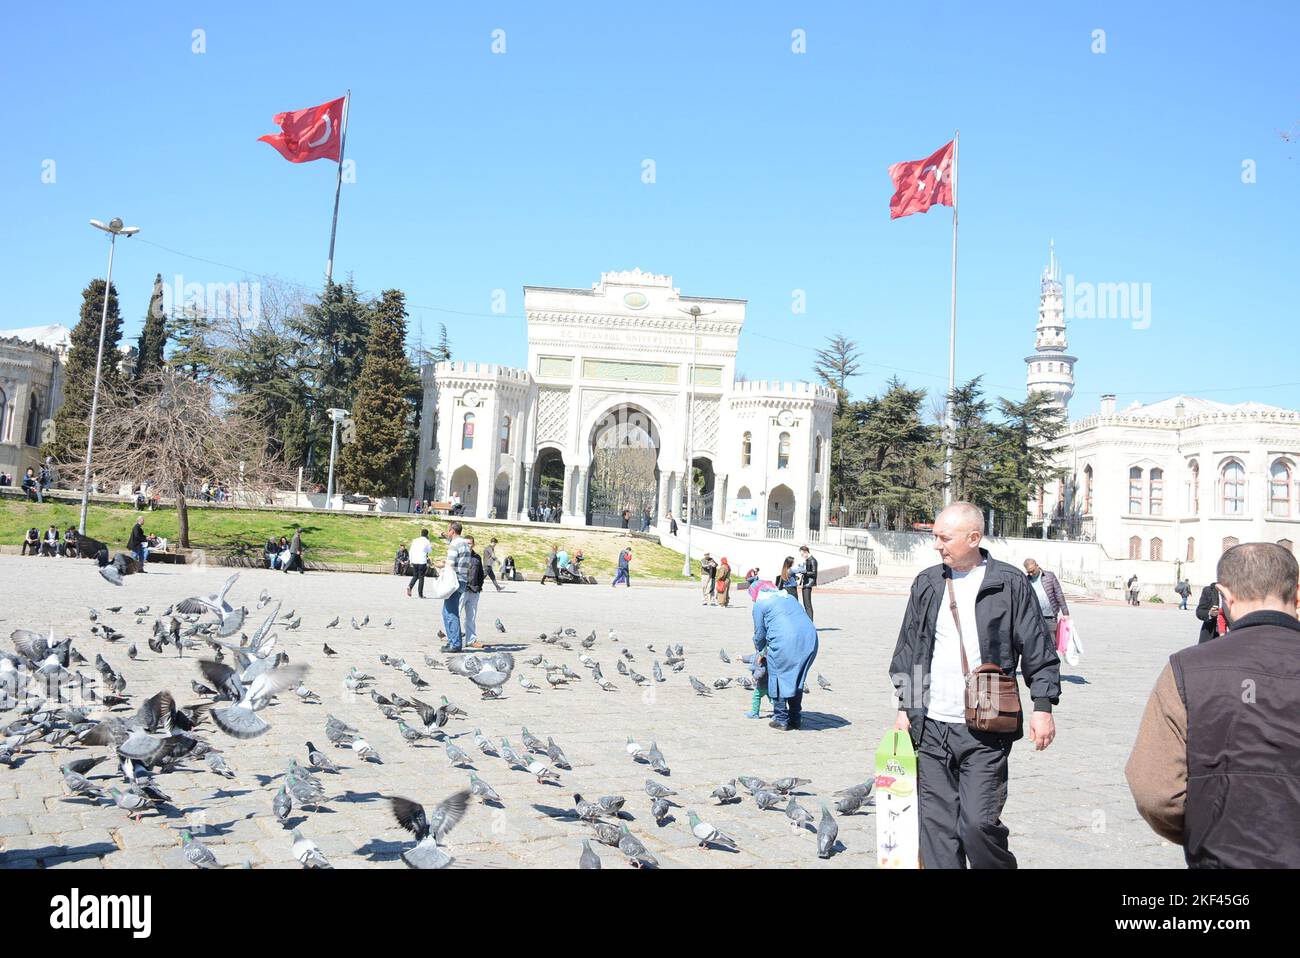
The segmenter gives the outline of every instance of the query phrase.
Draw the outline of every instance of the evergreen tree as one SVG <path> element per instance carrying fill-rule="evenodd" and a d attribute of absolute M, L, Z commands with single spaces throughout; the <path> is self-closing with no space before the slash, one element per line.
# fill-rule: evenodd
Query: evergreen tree
<path fill-rule="evenodd" d="M 860 477 L 862 493 L 874 507 L 882 512 L 885 525 L 904 530 L 914 521 L 933 518 L 937 498 L 933 484 L 936 464 L 938 431 L 923 421 L 923 404 L 927 395 L 924 389 L 910 389 L 896 378 L 889 380 L 885 394 L 865 402 L 857 439 L 863 454 L 862 461 L 853 463 L 853 468 Z"/>
<path fill-rule="evenodd" d="M 372 317 L 364 362 L 357 380 L 352 408 L 354 439 L 343 448 L 339 472 L 341 485 L 358 493 L 371 496 L 404 495 L 410 490 L 411 447 L 414 442 L 413 410 L 410 398 L 414 373 L 405 351 L 407 324 L 403 293 L 398 290 L 386 290 L 370 310 Z"/>
<path fill-rule="evenodd" d="M 358 295 L 350 278 L 343 284 L 330 282 L 316 303 L 307 305 L 299 316 L 290 321 L 291 330 L 302 345 L 299 364 L 307 390 L 306 429 L 302 438 L 309 475 L 316 481 L 324 482 L 327 474 L 332 425 L 326 411 L 330 408 L 352 408 L 356 383 L 364 361 L 371 316 L 369 307 Z"/>
<path fill-rule="evenodd" d="M 434 361 L 450 361 L 452 358 L 446 324 L 440 323 L 439 341 L 434 352 Z"/>
<path fill-rule="evenodd" d="M 161 368 L 164 362 L 164 351 L 167 339 L 166 318 L 164 311 L 163 292 L 164 288 L 161 274 L 157 274 L 155 280 L 148 311 L 138 343 L 138 351 L 133 380 L 136 384 L 151 372 Z"/>
<path fill-rule="evenodd" d="M 983 398 L 982 375 L 954 388 L 949 397 L 953 416 L 951 484 L 954 500 L 970 501 L 984 508 L 988 506 L 992 498 L 988 474 L 992 448 L 992 435 L 988 418 L 989 402 Z M 944 440 L 941 433 L 938 441 L 940 458 L 942 458 Z"/>
<path fill-rule="evenodd" d="M 836 391 L 837 403 L 832 429 L 834 440 L 834 462 L 830 464 L 830 500 L 836 513 L 841 513 L 846 503 L 856 498 L 861 491 L 854 479 L 859 475 L 851 467 L 852 462 L 860 452 L 858 430 L 862 407 L 851 407 L 847 382 L 861 368 L 860 351 L 857 343 L 837 333 L 828 338 L 827 345 L 818 350 L 814 370 L 823 383 Z"/>
<path fill-rule="evenodd" d="M 989 497 L 991 505 L 1009 522 L 1008 532 L 1021 532 L 1027 504 L 1047 484 L 1061 477 L 1063 472 L 1053 464 L 1052 449 L 1065 425 L 1064 413 L 1048 394 L 1035 390 L 1022 401 L 998 400 L 998 407 L 1002 421 L 991 428 L 990 443 Z"/>
<path fill-rule="evenodd" d="M 246 415 L 268 425 L 269 453 L 294 469 L 303 464 L 306 451 L 304 437 L 307 427 L 306 412 L 307 388 L 297 368 L 298 342 L 280 326 L 269 320 L 246 328 L 236 325 L 230 338 L 230 345 L 221 354 L 220 377 L 233 388 L 237 405 Z"/>
<path fill-rule="evenodd" d="M 167 335 L 173 347 L 167 360 L 170 365 L 197 381 L 206 382 L 215 378 L 220 364 L 219 352 L 215 344 L 215 323 L 206 313 L 204 303 L 195 303 L 175 306 L 173 315 L 167 323 Z"/>
<path fill-rule="evenodd" d="M 79 321 L 71 332 L 71 344 L 63 378 L 63 402 L 54 419 L 54 435 L 42 446 L 41 455 L 51 457 L 57 463 L 68 465 L 84 461 L 100 339 L 101 318 L 104 302 L 105 280 L 95 279 L 84 289 Z M 124 378 L 119 367 L 119 348 L 122 332 L 116 287 L 109 287 L 107 317 L 104 325 L 103 360 L 101 368 L 100 401 L 101 408 L 108 397 L 118 394 L 123 388 Z"/>

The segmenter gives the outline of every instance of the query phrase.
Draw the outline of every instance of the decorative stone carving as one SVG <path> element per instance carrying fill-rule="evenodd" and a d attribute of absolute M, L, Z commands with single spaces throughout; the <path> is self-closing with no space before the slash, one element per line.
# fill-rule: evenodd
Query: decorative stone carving
<path fill-rule="evenodd" d="M 538 409 L 536 442 L 554 441 L 562 445 L 567 443 L 570 401 L 570 389 L 543 388 L 538 390 Z"/>

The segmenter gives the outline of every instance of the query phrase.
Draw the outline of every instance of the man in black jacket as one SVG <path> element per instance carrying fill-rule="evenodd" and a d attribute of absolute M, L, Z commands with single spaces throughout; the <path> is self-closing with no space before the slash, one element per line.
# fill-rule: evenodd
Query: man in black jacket
<path fill-rule="evenodd" d="M 1226 550 L 1218 563 L 1216 586 L 1230 630 L 1222 640 L 1183 649 L 1170 657 L 1148 702 L 1125 773 L 1139 813 L 1160 836 L 1184 847 L 1186 862 L 1191 868 L 1300 868 L 1300 726 L 1300 623 L 1297 619 L 1299 566 L 1289 550 L 1271 543 L 1245 543 Z"/>
<path fill-rule="evenodd" d="M 1217 582 L 1212 582 L 1202 590 L 1195 613 L 1196 617 L 1202 621 L 1198 643 L 1204 643 L 1212 640 L 1219 636 L 1219 624 L 1218 620 L 1222 602 Z"/>
<path fill-rule="evenodd" d="M 996 664 L 1005 674 L 1014 676 L 1018 667 L 1030 689 L 1034 710 L 1028 726 L 1037 750 L 1047 749 L 1056 735 L 1052 709 L 1060 697 L 1059 661 L 1031 587 L 1017 567 L 995 560 L 981 546 L 983 517 L 977 506 L 959 501 L 942 510 L 934 524 L 934 538 L 942 563 L 920 573 L 913 583 L 889 673 L 901 702 L 895 728 L 908 731 L 917 747 L 918 763 L 921 862 L 925 868 L 1014 868 L 1017 861 L 1008 848 L 1008 830 L 999 819 L 1007 796 L 1008 758 L 1013 742 L 1023 736 L 1023 716 L 1013 733 L 978 732 L 966 725 L 963 648 L 971 671 L 984 662 Z"/>
<path fill-rule="evenodd" d="M 135 558 L 140 565 L 139 571 L 143 573 L 147 571 L 145 566 L 148 560 L 148 551 L 147 537 L 143 528 L 144 516 L 138 516 L 132 528 L 127 545 L 128 550 Z"/>
<path fill-rule="evenodd" d="M 808 546 L 804 545 L 800 550 L 802 564 L 801 581 L 801 592 L 803 606 L 810 620 L 814 619 L 813 607 L 811 598 L 812 590 L 817 584 L 818 563 L 816 558 L 812 555 Z"/>

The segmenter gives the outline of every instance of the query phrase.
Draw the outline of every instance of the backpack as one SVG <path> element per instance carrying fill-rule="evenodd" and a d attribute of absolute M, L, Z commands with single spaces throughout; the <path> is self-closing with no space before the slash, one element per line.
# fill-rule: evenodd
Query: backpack
<path fill-rule="evenodd" d="M 483 564 L 481 558 L 477 555 L 472 554 L 470 558 L 470 564 L 467 579 L 467 587 L 470 591 L 477 592 L 481 592 L 485 579 L 485 574 Z"/>

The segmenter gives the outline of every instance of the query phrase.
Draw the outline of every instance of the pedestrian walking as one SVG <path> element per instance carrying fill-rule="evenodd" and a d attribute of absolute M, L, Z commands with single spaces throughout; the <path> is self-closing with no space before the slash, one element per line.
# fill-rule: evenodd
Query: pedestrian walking
<path fill-rule="evenodd" d="M 1137 575 L 1133 574 L 1128 581 L 1127 579 L 1126 587 L 1129 604 L 1136 607 L 1140 605 L 1140 594 Z"/>
<path fill-rule="evenodd" d="M 303 547 L 301 537 L 301 530 L 299 526 L 295 526 L 295 530 L 288 547 L 289 561 L 284 564 L 284 573 L 287 574 L 295 569 L 302 575 L 305 571 L 305 566 L 303 560 Z"/>
<path fill-rule="evenodd" d="M 1189 868 L 1300 869 L 1300 792 L 1296 772 L 1300 765 L 1300 675 L 1295 666 L 1300 634 L 1297 609 L 1300 568 L 1290 550 L 1271 543 L 1245 543 L 1226 550 L 1218 562 L 1215 587 L 1231 630 L 1229 639 L 1190 647 L 1173 654 L 1163 669 L 1149 698 L 1126 769 L 1126 778 L 1140 815 L 1160 837 L 1182 846 Z M 1259 694 L 1243 694 L 1243 676 L 1259 677 Z"/>
<path fill-rule="evenodd" d="M 981 545 L 984 518 L 977 506 L 959 501 L 943 509 L 934 523 L 934 545 L 942 561 L 914 578 L 889 672 L 900 701 L 895 729 L 908 731 L 917 747 L 921 862 L 925 868 L 1015 868 L 1016 860 L 1008 845 L 1008 830 L 999 819 L 1007 797 L 1009 756 L 1013 743 L 1023 736 L 1024 721 L 1013 685 L 1014 705 L 998 694 L 996 720 L 967 704 L 1000 689 L 997 679 L 1022 674 L 1035 706 L 1028 728 L 1036 750 L 1047 748 L 1056 736 L 1052 708 L 1060 699 L 1059 661 L 1031 586 L 1015 566 L 995 560 Z"/>
<path fill-rule="evenodd" d="M 460 600 L 466 589 L 470 560 L 470 550 L 467 542 L 462 536 L 462 524 L 458 521 L 452 521 L 443 534 L 449 541 L 447 556 L 436 564 L 442 575 L 454 576 L 458 584 L 456 589 L 445 598 L 442 613 L 446 642 L 439 650 L 444 653 L 462 652 L 462 625 L 460 615 Z"/>
<path fill-rule="evenodd" d="M 703 606 L 712 603 L 716 603 L 716 587 L 717 563 L 712 558 L 710 553 L 705 552 L 701 562 L 701 576 L 703 596 Z"/>
<path fill-rule="evenodd" d="M 632 548 L 629 546 L 621 550 L 618 560 L 616 574 L 611 586 L 616 586 L 622 582 L 626 587 L 630 587 L 630 562 L 632 558 Z"/>
<path fill-rule="evenodd" d="M 477 637 L 477 608 L 485 578 L 483 559 L 474 551 L 475 541 L 471 534 L 465 538 L 469 551 L 469 559 L 464 587 L 461 597 L 459 610 L 464 648 L 483 648 Z"/>
<path fill-rule="evenodd" d="M 419 598 L 423 598 L 423 591 L 425 579 L 428 571 L 432 545 L 427 529 L 421 529 L 419 536 L 413 538 L 407 550 L 408 554 L 408 564 L 411 574 L 406 591 L 408 597 L 412 596 L 412 588 L 417 586 Z"/>
<path fill-rule="evenodd" d="M 811 553 L 809 546 L 803 545 L 800 550 L 802 559 L 799 577 L 803 606 L 810 620 L 814 620 L 814 614 L 812 602 L 812 590 L 817 585 L 818 561 Z"/>
<path fill-rule="evenodd" d="M 1228 632 L 1227 622 L 1223 612 L 1223 598 L 1217 580 L 1203 588 L 1195 612 L 1196 617 L 1202 622 L 1198 639 L 1198 644 L 1206 643 Z"/>
<path fill-rule="evenodd" d="M 495 554 L 498 542 L 497 538 L 493 537 L 484 551 L 482 555 L 482 562 L 484 573 L 492 582 L 497 592 L 503 591 L 497 580 L 494 567 L 496 559 Z"/>
<path fill-rule="evenodd" d="M 1038 602 L 1048 634 L 1055 646 L 1059 616 L 1069 616 L 1069 609 L 1057 577 L 1051 571 L 1042 570 L 1034 558 L 1027 558 L 1023 564 L 1028 581 Z"/>
<path fill-rule="evenodd" d="M 547 558 L 544 567 L 543 573 L 540 584 L 544 585 L 548 578 L 553 579 L 557 586 L 562 584 L 560 576 L 559 561 L 559 552 L 556 546 L 552 544 Z"/>
<path fill-rule="evenodd" d="M 1180 596 L 1180 601 L 1179 610 L 1187 610 L 1189 598 L 1192 590 L 1189 582 L 1185 578 L 1179 580 L 1175 588 L 1176 594 Z"/>
<path fill-rule="evenodd" d="M 674 537 L 678 535 L 678 525 L 674 517 L 670 513 L 666 517 L 669 523 L 669 529 L 670 535 L 674 536 Z"/>
<path fill-rule="evenodd" d="M 631 514 L 630 509 L 625 508 L 622 512 L 621 518 L 622 522 L 622 528 L 625 530 L 629 529 L 631 518 Z"/>
<path fill-rule="evenodd" d="M 717 603 L 719 607 L 729 607 L 732 571 L 726 557 L 722 557 L 719 563 L 716 581 L 716 589 Z"/>

